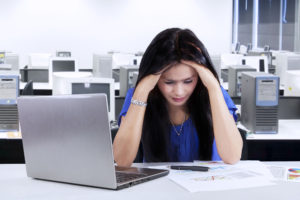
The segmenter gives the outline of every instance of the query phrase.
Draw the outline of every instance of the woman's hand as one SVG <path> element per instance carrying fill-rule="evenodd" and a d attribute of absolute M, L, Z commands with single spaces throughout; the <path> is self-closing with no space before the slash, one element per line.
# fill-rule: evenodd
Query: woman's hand
<path fill-rule="evenodd" d="M 157 84 L 160 78 L 164 71 L 166 71 L 171 66 L 167 66 L 165 67 L 155 74 L 151 74 L 144 77 L 138 84 L 135 91 L 140 91 L 140 92 L 149 94 L 154 88 Z"/>
<path fill-rule="evenodd" d="M 160 78 L 162 73 L 158 73 L 160 74 L 151 74 L 145 77 L 140 81 L 136 87 L 136 90 L 141 91 L 143 91 L 145 93 L 150 93 L 154 88 L 158 82 L 158 81 Z"/>
<path fill-rule="evenodd" d="M 204 66 L 192 61 L 182 60 L 180 62 L 193 68 L 196 70 L 202 82 L 208 90 L 208 91 L 212 91 L 216 88 L 220 88 L 220 84 L 219 83 L 213 74 L 208 68 L 204 67 Z"/>

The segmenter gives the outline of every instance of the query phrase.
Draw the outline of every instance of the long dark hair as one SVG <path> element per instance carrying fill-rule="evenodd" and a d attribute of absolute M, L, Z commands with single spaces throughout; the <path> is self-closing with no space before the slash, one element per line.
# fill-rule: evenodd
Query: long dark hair
<path fill-rule="evenodd" d="M 182 59 L 196 62 L 204 66 L 210 70 L 218 80 L 218 77 L 208 53 L 204 45 L 191 30 L 187 29 L 171 28 L 160 32 L 152 41 L 146 50 L 141 61 L 138 78 L 136 85 L 146 76 L 150 74 L 156 74 L 160 72 L 164 69 L 180 62 Z M 142 133 L 142 145 L 146 162 L 164 162 L 171 161 L 169 156 L 170 144 L 170 121 L 168 112 L 166 99 L 163 96 L 157 86 L 150 92 L 147 102 L 148 103 L 145 114 Z M 199 139 L 200 144 L 199 153 L 201 160 L 211 160 L 213 140 L 213 130 L 211 112 L 208 91 L 199 78 L 198 77 L 198 82 L 191 96 L 187 102 L 187 108 L 193 123 L 195 125 Z"/>

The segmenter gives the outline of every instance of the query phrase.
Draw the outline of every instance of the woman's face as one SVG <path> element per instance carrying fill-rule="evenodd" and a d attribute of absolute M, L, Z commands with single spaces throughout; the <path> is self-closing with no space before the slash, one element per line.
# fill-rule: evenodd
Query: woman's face
<path fill-rule="evenodd" d="M 163 95 L 166 99 L 170 106 L 184 106 L 189 98 L 193 92 L 196 86 L 198 79 L 198 74 L 193 68 L 183 64 L 179 63 L 173 66 L 162 74 L 158 82 L 158 87 Z"/>

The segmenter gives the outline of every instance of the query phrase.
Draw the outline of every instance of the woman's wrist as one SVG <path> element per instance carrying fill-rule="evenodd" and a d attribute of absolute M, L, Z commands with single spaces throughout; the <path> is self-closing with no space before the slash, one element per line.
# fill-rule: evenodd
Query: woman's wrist
<path fill-rule="evenodd" d="M 146 107 L 147 106 L 147 102 L 143 101 L 140 101 L 132 98 L 131 100 L 131 104 L 133 104 L 139 106 Z"/>
<path fill-rule="evenodd" d="M 137 86 L 134 92 L 132 99 L 137 100 L 135 101 L 147 102 L 148 96 L 149 94 L 150 93 L 142 89 L 141 87 Z"/>
<path fill-rule="evenodd" d="M 218 84 L 213 84 L 208 87 L 207 88 L 209 94 L 218 93 L 222 92 L 221 91 L 221 86 Z"/>

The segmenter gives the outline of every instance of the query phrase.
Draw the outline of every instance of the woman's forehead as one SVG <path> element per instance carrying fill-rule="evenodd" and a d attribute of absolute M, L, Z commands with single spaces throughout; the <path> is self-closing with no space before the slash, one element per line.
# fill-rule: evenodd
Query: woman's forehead
<path fill-rule="evenodd" d="M 187 65 L 180 63 L 178 63 L 169 68 L 164 72 L 163 71 L 162 77 L 166 79 L 178 79 L 182 80 L 190 78 L 196 75 L 197 73 L 194 68 L 191 67 Z"/>

